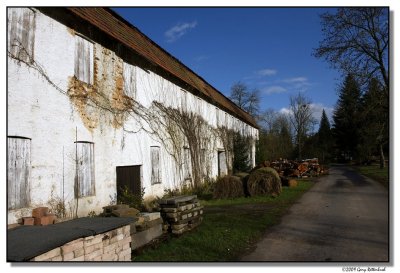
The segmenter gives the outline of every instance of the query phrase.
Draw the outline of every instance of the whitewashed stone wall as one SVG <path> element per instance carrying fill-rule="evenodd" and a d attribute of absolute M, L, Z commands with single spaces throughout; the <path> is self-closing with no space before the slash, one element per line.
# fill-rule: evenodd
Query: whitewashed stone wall
<path fill-rule="evenodd" d="M 8 135 L 27 137 L 31 139 L 30 207 L 21 209 L 10 210 L 8 214 L 8 224 L 15 223 L 21 216 L 30 216 L 32 208 L 45 205 L 53 198 L 65 198 L 68 212 L 75 211 L 76 205 L 74 198 L 75 152 L 75 140 L 94 142 L 95 174 L 95 195 L 81 198 L 78 202 L 78 216 L 86 216 L 90 211 L 101 212 L 102 207 L 108 205 L 116 197 L 116 166 L 141 165 L 142 184 L 148 197 L 163 194 L 165 188 L 174 188 L 180 185 L 182 176 L 172 158 L 157 139 L 140 129 L 136 119 L 125 120 L 124 128 L 135 133 L 129 133 L 111 124 L 110 120 L 101 117 L 91 127 L 83 120 L 81 112 L 68 96 L 59 90 L 67 92 L 71 85 L 71 79 L 74 75 L 75 32 L 36 10 L 35 26 L 34 59 L 41 67 L 48 78 L 56 85 L 57 89 L 36 70 L 9 57 L 8 62 Z M 186 93 L 187 109 L 198 112 L 211 126 L 215 127 L 223 123 L 229 128 L 234 129 L 254 138 L 258 138 L 258 130 L 252 127 L 188 92 L 184 91 L 178 86 L 152 72 L 136 67 L 136 100 L 145 107 L 150 107 L 153 101 L 158 101 L 175 108 L 180 108 L 183 97 Z M 161 146 L 161 167 L 162 183 L 154 185 L 150 184 L 151 170 L 150 146 Z M 114 58 L 115 63 L 122 64 L 122 60 L 107 49 L 98 44 L 94 44 L 95 57 L 101 64 L 102 58 Z M 216 176 L 218 172 L 217 150 L 225 149 L 218 139 L 210 157 L 211 175 Z M 114 79 L 101 81 L 104 91 L 116 84 Z M 113 76 L 114 71 L 107 71 L 108 67 L 99 67 L 105 73 Z M 253 155 L 255 151 L 254 145 L 252 149 Z M 115 69 L 111 65 L 109 69 Z"/>

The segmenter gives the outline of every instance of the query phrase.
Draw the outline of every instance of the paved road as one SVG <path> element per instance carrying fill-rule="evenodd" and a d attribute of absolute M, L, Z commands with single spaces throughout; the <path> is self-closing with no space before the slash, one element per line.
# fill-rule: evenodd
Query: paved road
<path fill-rule="evenodd" d="M 343 262 L 347 261 L 366 262 L 388 261 L 388 191 L 377 182 L 359 175 L 346 166 L 335 166 L 330 169 L 330 175 L 319 178 L 313 188 L 305 194 L 290 210 L 289 214 L 282 218 L 282 222 L 268 231 L 264 237 L 257 245 L 255 251 L 242 258 L 243 261 L 322 261 L 334 261 Z"/>

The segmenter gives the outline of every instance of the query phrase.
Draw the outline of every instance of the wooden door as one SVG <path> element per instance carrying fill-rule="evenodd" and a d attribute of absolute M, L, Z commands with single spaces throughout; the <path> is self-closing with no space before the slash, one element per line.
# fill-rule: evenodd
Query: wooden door
<path fill-rule="evenodd" d="M 126 187 L 134 194 L 140 194 L 141 192 L 141 165 L 137 165 L 135 166 L 119 166 L 116 168 L 117 178 L 117 200 L 121 195 L 121 189 L 123 189 Z"/>

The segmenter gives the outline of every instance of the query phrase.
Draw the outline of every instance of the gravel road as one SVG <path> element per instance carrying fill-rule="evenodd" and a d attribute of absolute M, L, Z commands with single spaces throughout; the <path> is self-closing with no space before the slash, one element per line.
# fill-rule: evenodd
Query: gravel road
<path fill-rule="evenodd" d="M 243 257 L 241 261 L 267 261 L 284 262 L 289 261 L 306 262 L 310 261 L 315 262 L 331 261 L 344 262 L 388 262 L 389 256 L 389 222 L 388 191 L 381 184 L 358 174 L 348 167 L 338 165 L 330 168 L 330 174 L 319 178 L 315 185 L 291 208 L 289 214 L 283 217 L 280 224 L 270 229 L 256 247 L 255 251 Z"/>

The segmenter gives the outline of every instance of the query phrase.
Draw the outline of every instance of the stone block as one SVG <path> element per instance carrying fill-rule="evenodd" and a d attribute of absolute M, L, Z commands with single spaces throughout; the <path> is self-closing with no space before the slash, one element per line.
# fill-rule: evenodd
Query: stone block
<path fill-rule="evenodd" d="M 129 248 L 130 250 L 131 248 L 130 243 L 127 243 L 123 245 L 122 248 L 124 250 Z"/>
<path fill-rule="evenodd" d="M 160 218 L 161 217 L 160 212 L 154 212 L 150 213 L 140 213 L 140 216 L 143 217 L 144 217 L 145 221 L 152 221 Z"/>
<path fill-rule="evenodd" d="M 87 261 L 93 260 L 94 258 L 98 256 L 102 256 L 103 254 L 103 250 L 101 249 L 97 249 L 99 250 L 94 251 L 89 254 L 85 254 L 84 256 L 84 260 Z"/>
<path fill-rule="evenodd" d="M 161 225 L 158 225 L 141 232 L 137 232 L 136 234 L 132 234 L 131 237 L 132 237 L 132 241 L 131 245 L 132 249 L 136 249 L 147 244 L 154 239 L 157 238 L 162 235 L 162 229 Z"/>
<path fill-rule="evenodd" d="M 34 225 L 39 225 L 43 226 L 47 225 L 54 224 L 56 217 L 55 215 L 46 215 L 39 218 L 34 217 Z"/>
<path fill-rule="evenodd" d="M 119 241 L 118 240 L 118 245 L 121 246 L 126 245 L 124 244 L 129 244 L 132 240 L 133 239 L 129 236 L 130 237 L 125 237 L 125 238 Z"/>
<path fill-rule="evenodd" d="M 66 253 L 62 255 L 63 257 L 63 261 L 67 261 L 71 260 L 75 258 L 74 252 L 68 252 L 70 253 Z"/>
<path fill-rule="evenodd" d="M 102 261 L 102 256 L 100 256 L 102 255 L 98 256 L 92 259 L 92 261 Z"/>
<path fill-rule="evenodd" d="M 35 219 L 32 217 L 23 217 L 22 220 L 22 225 L 34 225 Z"/>
<path fill-rule="evenodd" d="M 103 253 L 101 257 L 102 257 L 102 261 L 113 261 L 114 258 L 116 254 L 112 253 Z"/>
<path fill-rule="evenodd" d="M 118 261 L 123 261 L 125 260 L 125 256 L 129 255 L 131 254 L 131 250 L 129 249 L 127 249 L 122 251 L 118 253 L 117 252 L 118 257 Z"/>
<path fill-rule="evenodd" d="M 120 209 L 114 210 L 113 209 L 112 214 L 118 217 L 134 217 L 138 215 L 140 211 L 136 209 L 132 208 L 126 208 L 124 209 Z"/>
<path fill-rule="evenodd" d="M 36 218 L 40 218 L 47 215 L 48 213 L 48 207 L 39 207 L 32 210 L 32 217 Z"/>
<path fill-rule="evenodd" d="M 59 256 L 61 255 L 61 251 L 60 247 L 59 247 L 45 253 L 35 257 L 34 260 L 37 261 L 41 261 L 48 260 L 57 256 Z"/>
<path fill-rule="evenodd" d="M 117 236 L 110 238 L 110 244 L 113 244 L 118 242 L 119 241 L 124 239 L 124 235 L 122 234 L 118 234 Z"/>
<path fill-rule="evenodd" d="M 53 261 L 63 261 L 63 259 L 61 255 L 59 256 L 54 257 L 50 260 Z"/>
<path fill-rule="evenodd" d="M 76 240 L 75 240 L 68 243 L 62 246 L 61 245 L 61 249 L 64 256 L 65 254 L 66 253 L 73 252 L 75 250 L 84 248 L 83 247 L 83 239 L 81 238 Z"/>
<path fill-rule="evenodd" d="M 197 196 L 195 195 L 191 195 L 193 196 L 184 196 L 172 197 L 164 199 L 162 199 L 158 201 L 160 205 L 164 205 L 175 204 L 197 200 Z"/>
<path fill-rule="evenodd" d="M 110 239 L 103 239 L 102 244 L 103 242 L 103 248 L 109 245 L 110 243 Z"/>
<path fill-rule="evenodd" d="M 105 250 L 102 252 L 107 253 L 115 253 L 115 249 L 118 247 L 118 243 L 113 243 L 115 244 L 111 244 L 103 248 Z"/>
<path fill-rule="evenodd" d="M 73 251 L 74 255 L 74 258 L 82 256 L 85 254 L 85 249 L 83 248 L 81 248 Z"/>
<path fill-rule="evenodd" d="M 103 234 L 98 234 L 100 235 L 86 237 L 84 240 L 84 246 L 85 248 L 90 246 L 93 245 L 100 243 L 102 243 L 103 236 L 101 235 Z"/>
<path fill-rule="evenodd" d="M 81 261 L 85 261 L 84 256 L 81 256 L 77 257 L 73 259 L 69 260 L 70 262 Z"/>
<path fill-rule="evenodd" d="M 84 253 L 85 255 L 93 252 L 100 249 L 103 249 L 103 242 L 101 242 L 99 243 L 85 247 L 84 248 Z"/>

